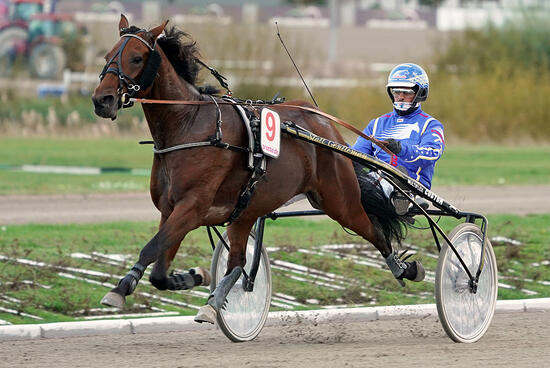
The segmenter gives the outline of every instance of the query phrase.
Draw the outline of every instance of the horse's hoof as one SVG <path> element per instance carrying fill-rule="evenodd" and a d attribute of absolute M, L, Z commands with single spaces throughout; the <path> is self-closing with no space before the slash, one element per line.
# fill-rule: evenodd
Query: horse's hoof
<path fill-rule="evenodd" d="M 420 262 L 416 261 L 412 262 L 416 264 L 416 271 L 417 269 L 416 277 L 411 281 L 419 282 L 424 280 L 425 276 L 425 270 L 423 266 Z"/>
<path fill-rule="evenodd" d="M 114 292 L 110 291 L 102 298 L 101 303 L 102 304 L 108 306 L 120 308 L 123 308 L 125 304 L 125 297 L 118 294 Z"/>
<path fill-rule="evenodd" d="M 424 280 L 425 276 L 425 270 L 422 264 L 418 261 L 414 261 L 412 262 L 405 262 L 407 267 L 401 276 L 396 279 L 403 288 L 405 285 L 405 279 L 415 282 L 419 282 Z"/>
<path fill-rule="evenodd" d="M 217 317 L 217 313 L 216 312 L 212 306 L 208 304 L 207 304 L 200 308 L 197 314 L 194 319 L 195 322 L 201 323 L 205 322 L 213 324 L 215 323 Z"/>
<path fill-rule="evenodd" d="M 197 267 L 193 269 L 195 273 L 201 276 L 202 278 L 202 283 L 199 285 L 204 286 L 209 286 L 211 282 L 211 276 L 209 271 L 201 267 Z"/>

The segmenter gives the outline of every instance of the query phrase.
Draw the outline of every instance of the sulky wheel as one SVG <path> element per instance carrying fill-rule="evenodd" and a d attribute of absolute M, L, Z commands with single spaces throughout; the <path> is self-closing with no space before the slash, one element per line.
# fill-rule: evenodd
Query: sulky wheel
<path fill-rule="evenodd" d="M 235 342 L 251 341 L 261 332 L 267 318 L 270 306 L 272 285 L 269 260 L 266 250 L 262 247 L 259 268 L 255 280 L 253 292 L 243 290 L 243 275 L 229 292 L 225 309 L 220 309 L 217 316 L 218 325 L 229 339 Z M 227 267 L 228 252 L 220 239 L 217 245 L 212 259 L 211 272 L 212 276 L 211 291 L 213 291 L 224 275 Z M 247 247 L 245 271 L 249 274 L 253 258 L 255 242 L 255 237 L 252 231 L 248 238 Z M 226 232 L 222 237 L 229 245 Z"/>
<path fill-rule="evenodd" d="M 54 79 L 61 76 L 66 64 L 66 57 L 64 51 L 58 46 L 46 43 L 41 43 L 34 47 L 33 48 L 30 55 L 29 64 L 32 76 L 42 79 Z"/>
<path fill-rule="evenodd" d="M 470 343 L 479 340 L 487 330 L 493 317 L 498 291 L 497 267 L 496 260 L 490 241 L 486 239 L 484 259 L 484 263 L 477 288 L 477 292 L 473 293 L 469 286 L 469 278 L 452 249 L 445 243 L 440 252 L 436 274 L 435 291 L 438 314 L 443 327 L 449 337 L 456 342 L 463 342 Z M 482 242 L 482 234 L 478 226 L 470 223 L 465 223 L 456 227 L 449 235 L 449 239 L 472 274 L 475 275 L 479 266 Z"/>

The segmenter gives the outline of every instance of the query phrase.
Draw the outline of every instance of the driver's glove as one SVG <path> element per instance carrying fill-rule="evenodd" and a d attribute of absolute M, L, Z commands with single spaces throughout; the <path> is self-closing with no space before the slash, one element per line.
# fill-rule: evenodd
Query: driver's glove
<path fill-rule="evenodd" d="M 386 148 L 387 148 L 392 152 L 397 155 L 401 152 L 402 148 L 400 141 L 391 138 L 387 140 Z"/>

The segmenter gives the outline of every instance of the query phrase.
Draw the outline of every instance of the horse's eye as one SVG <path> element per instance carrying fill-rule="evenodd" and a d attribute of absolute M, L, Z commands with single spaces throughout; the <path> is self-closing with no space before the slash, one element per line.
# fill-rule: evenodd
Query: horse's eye
<path fill-rule="evenodd" d="M 143 59 L 141 56 L 136 56 L 132 58 L 132 63 L 137 64 L 141 63 Z"/>

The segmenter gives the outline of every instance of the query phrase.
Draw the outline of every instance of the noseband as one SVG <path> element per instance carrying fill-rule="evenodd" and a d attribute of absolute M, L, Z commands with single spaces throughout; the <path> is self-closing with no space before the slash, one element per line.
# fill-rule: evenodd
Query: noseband
<path fill-rule="evenodd" d="M 150 46 L 148 42 L 136 34 L 132 33 L 122 34 L 120 38 L 125 38 L 122 44 L 117 51 L 106 64 L 99 76 L 101 82 L 107 73 L 111 73 L 118 76 L 119 86 L 117 91 L 120 103 L 119 107 L 127 108 L 133 106 L 133 101 L 131 101 L 135 94 L 146 89 L 151 86 L 157 74 L 161 61 L 161 57 L 159 53 L 154 47 Z M 122 71 L 122 61 L 121 56 L 124 49 L 131 38 L 136 38 L 146 45 L 150 51 L 147 63 L 140 78 L 137 82 Z M 110 67 L 112 63 L 116 63 L 117 67 Z M 144 30 L 139 30 L 135 33 L 142 32 L 147 32 Z M 125 88 L 127 92 L 124 92 Z"/>

